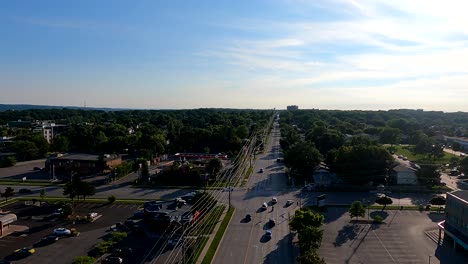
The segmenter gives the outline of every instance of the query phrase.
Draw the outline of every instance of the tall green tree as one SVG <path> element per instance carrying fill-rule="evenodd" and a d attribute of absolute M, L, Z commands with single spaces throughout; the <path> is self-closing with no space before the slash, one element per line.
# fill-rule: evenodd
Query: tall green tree
<path fill-rule="evenodd" d="M 308 251 L 307 251 L 296 258 L 296 261 L 301 264 L 326 264 L 325 260 L 318 255 L 317 250 L 310 250 Z"/>
<path fill-rule="evenodd" d="M 380 136 L 380 142 L 384 144 L 389 144 L 393 145 L 397 143 L 400 139 L 401 133 L 399 129 L 398 128 L 394 128 L 386 127 L 382 129 L 379 136 Z"/>
<path fill-rule="evenodd" d="M 330 167 L 343 179 L 349 183 L 356 184 L 361 184 L 370 182 L 381 183 L 385 182 L 388 170 L 393 162 L 393 158 L 385 148 L 381 146 L 369 145 L 370 146 L 362 145 L 358 145 L 356 146 L 343 146 L 334 153 L 334 157 L 330 157 L 327 159 L 331 162 Z"/>
<path fill-rule="evenodd" d="M 349 210 L 350 217 L 352 218 L 356 217 L 357 219 L 360 217 L 364 217 L 365 215 L 365 209 L 361 202 L 359 201 L 354 201 L 351 205 L 350 209 Z"/>
<path fill-rule="evenodd" d="M 322 159 L 322 155 L 320 153 L 315 147 L 313 143 L 308 142 L 300 141 L 291 146 L 284 154 L 284 164 L 290 168 L 292 172 L 299 176 L 300 178 L 304 179 L 311 175 L 315 167 L 319 164 Z"/>
<path fill-rule="evenodd" d="M 217 159 L 211 159 L 208 164 L 206 168 L 206 171 L 210 174 L 210 178 L 212 179 L 216 179 L 218 175 L 221 171 L 223 165 L 222 164 L 221 160 L 216 158 Z"/>
<path fill-rule="evenodd" d="M 382 211 L 385 210 L 386 206 L 392 204 L 393 202 L 391 198 L 386 196 L 381 196 L 377 197 L 375 202 L 378 204 L 383 205 Z"/>
<path fill-rule="evenodd" d="M 1 192 L 1 197 L 5 198 L 6 201 L 8 201 L 8 198 L 14 196 L 15 192 L 13 188 L 9 187 L 6 187 L 5 191 L 2 194 Z"/>
<path fill-rule="evenodd" d="M 52 142 L 52 148 L 54 151 L 61 152 L 68 152 L 69 148 L 69 143 L 70 145 L 68 138 L 65 136 L 59 135 L 55 137 L 54 138 Z"/>
<path fill-rule="evenodd" d="M 432 185 L 439 184 L 441 175 L 440 171 L 438 170 L 438 166 L 433 164 L 421 164 L 419 169 L 416 171 L 416 175 L 418 179 L 418 181 L 422 184 L 428 185 Z"/>
<path fill-rule="evenodd" d="M 296 210 L 294 215 L 289 224 L 291 228 L 291 230 L 300 232 L 303 229 L 309 226 L 318 228 L 322 226 L 324 222 L 324 218 L 323 215 L 313 213 L 311 210 L 307 209 L 299 209 L 301 210 Z"/>

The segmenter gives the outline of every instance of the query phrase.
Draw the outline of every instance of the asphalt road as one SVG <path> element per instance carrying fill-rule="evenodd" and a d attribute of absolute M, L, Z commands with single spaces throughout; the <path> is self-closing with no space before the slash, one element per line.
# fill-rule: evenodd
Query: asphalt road
<path fill-rule="evenodd" d="M 232 203 L 236 210 L 215 256 L 213 263 L 294 263 L 294 255 L 291 247 L 288 223 L 288 217 L 297 208 L 296 204 L 289 207 L 284 206 L 286 201 L 294 196 L 295 190 L 289 190 L 286 184 L 286 178 L 282 164 L 276 162 L 276 158 L 280 157 L 279 148 L 279 129 L 276 123 L 274 129 L 270 136 L 265 154 L 259 155 L 255 163 L 254 172 L 251 176 L 245 190 L 234 191 L 232 195 Z M 267 224 L 270 218 L 276 219 L 276 226 L 272 227 L 272 236 L 271 240 L 266 240 L 264 235 L 266 230 L 270 229 Z M 265 211 L 259 209 L 263 202 L 271 202 L 272 197 L 277 197 L 278 203 L 273 208 L 271 203 Z M 252 215 L 252 221 L 246 222 L 244 218 L 247 213 Z M 261 168 L 264 172 L 260 173 Z"/>

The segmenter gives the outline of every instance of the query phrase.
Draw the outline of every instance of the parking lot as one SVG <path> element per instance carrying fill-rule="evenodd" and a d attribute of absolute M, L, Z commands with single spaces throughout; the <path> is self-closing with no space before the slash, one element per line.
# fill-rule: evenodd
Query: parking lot
<path fill-rule="evenodd" d="M 378 214 L 384 217 L 384 224 L 376 225 L 350 222 L 350 218 L 345 208 L 330 208 L 326 216 L 323 241 L 319 253 L 325 259 L 327 264 L 358 263 L 429 263 L 433 264 L 438 263 L 452 264 L 459 263 L 468 263 L 468 256 L 460 252 L 455 252 L 449 243 L 439 246 L 436 242 L 438 234 L 437 223 L 443 220 L 443 214 L 435 212 L 425 212 L 405 210 L 371 211 L 370 216 Z"/>
<path fill-rule="evenodd" d="M 28 257 L 15 261 L 15 263 L 62 263 L 67 264 L 71 263 L 74 257 L 87 255 L 89 251 L 93 249 L 96 244 L 99 243 L 108 232 L 109 227 L 118 222 L 123 222 L 137 210 L 138 205 L 116 204 L 108 205 L 88 203 L 77 203 L 75 207 L 75 214 L 84 215 L 95 212 L 102 216 L 93 222 L 84 224 L 74 224 L 71 222 L 63 220 L 39 220 L 40 216 L 50 214 L 55 210 L 55 206 L 41 206 L 27 205 L 18 202 L 1 209 L 17 214 L 18 220 L 15 225 L 27 226 L 30 230 L 20 233 L 15 233 L 0 239 L 0 259 L 7 257 L 13 253 L 16 249 L 24 247 L 34 247 L 36 252 Z M 81 234 L 77 237 L 69 237 L 63 238 L 51 245 L 43 246 L 36 244 L 43 237 L 51 234 L 54 229 L 59 227 L 64 227 L 69 229 L 73 227 L 77 229 Z M 139 249 L 137 244 L 135 249 L 138 254 L 143 254 Z M 144 246 L 142 251 L 146 251 L 147 246 Z M 130 236 L 128 240 L 135 239 Z"/>
<path fill-rule="evenodd" d="M 0 179 L 22 179 L 24 176 L 28 179 L 49 179 L 48 173 L 43 173 L 38 170 L 34 170 L 34 167 L 44 168 L 45 164 L 45 160 L 43 158 L 42 160 L 38 160 L 22 162 L 18 162 L 15 166 L 11 167 L 4 168 L 0 168 Z"/>

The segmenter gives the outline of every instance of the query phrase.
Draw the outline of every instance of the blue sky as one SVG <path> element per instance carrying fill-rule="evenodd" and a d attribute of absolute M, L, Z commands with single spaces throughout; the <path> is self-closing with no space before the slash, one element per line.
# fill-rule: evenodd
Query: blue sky
<path fill-rule="evenodd" d="M 304 108 L 337 109 L 372 109 L 421 108 L 429 110 L 468 111 L 465 99 L 468 95 L 468 17 L 465 13 L 468 8 L 466 1 L 346 0 L 184 1 L 47 1 L 8 0 L 0 2 L 0 103 L 16 103 L 62 105 L 83 105 L 100 107 L 149 108 L 189 108 L 212 107 L 249 108 L 283 108 L 291 103 Z"/>

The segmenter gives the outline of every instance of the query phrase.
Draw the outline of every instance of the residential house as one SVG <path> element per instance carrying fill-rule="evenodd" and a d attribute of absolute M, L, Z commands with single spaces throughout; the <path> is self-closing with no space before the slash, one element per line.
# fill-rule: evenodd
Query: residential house
<path fill-rule="evenodd" d="M 322 163 L 316 167 L 313 172 L 312 175 L 313 181 L 314 179 L 315 186 L 319 187 L 324 186 L 330 186 L 330 185 L 338 180 L 337 176 L 335 173 L 331 172 L 329 168 L 323 163 Z"/>
<path fill-rule="evenodd" d="M 394 181 L 397 185 L 416 185 L 418 181 L 416 173 L 417 169 L 402 163 L 397 163 L 399 164 L 395 166 L 390 173 L 390 176 Z"/>

